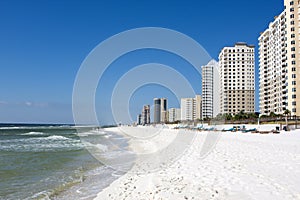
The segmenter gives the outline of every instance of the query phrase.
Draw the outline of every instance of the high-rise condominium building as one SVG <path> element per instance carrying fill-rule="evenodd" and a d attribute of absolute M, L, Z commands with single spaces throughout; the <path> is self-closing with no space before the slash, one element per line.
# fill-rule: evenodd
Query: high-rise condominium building
<path fill-rule="evenodd" d="M 160 121 L 164 123 L 168 121 L 167 104 L 167 99 L 163 98 L 161 100 L 161 117 Z"/>
<path fill-rule="evenodd" d="M 167 99 L 163 98 L 155 98 L 154 101 L 154 121 L 152 122 L 156 123 L 160 123 L 168 121 L 167 120 Z"/>
<path fill-rule="evenodd" d="M 217 116 L 220 112 L 220 80 L 219 67 L 218 62 L 214 61 L 216 60 L 211 60 L 207 65 L 203 66 L 202 67 L 202 115 L 203 119 L 206 118 L 212 118 Z"/>
<path fill-rule="evenodd" d="M 168 111 L 168 120 L 169 122 L 173 122 L 181 120 L 181 109 L 179 108 L 170 108 Z"/>
<path fill-rule="evenodd" d="M 202 119 L 201 112 L 201 104 L 202 100 L 200 95 L 196 95 L 196 97 L 194 98 L 182 98 L 181 101 L 181 120 L 186 121 L 192 121 L 198 119 Z"/>
<path fill-rule="evenodd" d="M 236 43 L 234 47 L 224 47 L 219 55 L 220 79 L 220 108 L 222 114 L 231 114 L 235 115 L 241 111 L 248 113 L 254 112 L 254 100 L 255 102 L 254 93 L 255 87 L 254 83 L 255 79 L 255 65 L 254 50 L 254 46 L 243 43 Z"/>
<path fill-rule="evenodd" d="M 194 119 L 197 120 L 197 119 L 200 120 L 202 119 L 202 99 L 201 95 L 197 95 L 195 96 L 196 106 L 196 115 Z"/>
<path fill-rule="evenodd" d="M 279 114 L 283 114 L 286 109 L 290 110 L 292 115 L 300 115 L 300 89 L 296 88 L 300 86 L 300 79 L 297 77 L 300 70 L 300 54 L 299 31 L 300 19 L 299 10 L 300 2 L 297 0 L 296 1 L 290 0 L 285 0 L 284 3 L 285 7 L 284 11 L 271 22 L 266 30 L 262 32 L 259 38 L 259 65 L 260 73 L 259 71 L 260 81 L 260 97 L 259 101 L 260 111 L 261 114 L 269 114 L 272 112 Z"/>
<path fill-rule="evenodd" d="M 160 118 L 161 112 L 161 99 L 157 98 L 155 98 L 154 101 L 154 114 L 153 118 L 154 116 L 153 121 L 155 123 L 160 123 L 161 116 Z"/>
<path fill-rule="evenodd" d="M 141 119 L 141 123 L 142 125 L 149 124 L 150 124 L 150 105 L 146 105 L 143 107 Z"/>

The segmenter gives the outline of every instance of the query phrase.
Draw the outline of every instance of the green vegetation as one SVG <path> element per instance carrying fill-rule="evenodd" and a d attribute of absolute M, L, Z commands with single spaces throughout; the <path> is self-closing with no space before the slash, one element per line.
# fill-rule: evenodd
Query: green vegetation
<path fill-rule="evenodd" d="M 101 126 L 101 128 L 113 128 L 118 126 L 116 125 L 103 125 L 105 126 Z"/>
<path fill-rule="evenodd" d="M 241 111 L 237 114 L 233 116 L 230 114 L 219 114 L 216 116 L 215 120 L 220 120 L 235 121 L 257 119 L 259 117 L 259 113 L 245 113 L 245 111 L 243 110 Z"/>
<path fill-rule="evenodd" d="M 260 124 L 286 124 L 286 126 L 291 125 L 297 124 L 297 120 L 299 120 L 300 122 L 300 119 L 295 116 L 291 116 L 291 112 L 288 110 L 284 110 L 286 111 L 282 114 L 277 114 L 273 112 L 272 112 L 268 115 L 263 115 L 259 116 L 259 112 L 251 113 L 247 113 L 243 110 L 238 113 L 234 115 L 228 114 L 218 114 L 215 118 L 211 118 L 213 119 L 207 117 L 202 120 L 198 119 L 189 122 L 194 124 L 199 123 L 209 123 L 207 124 L 216 123 L 237 124 L 257 124 L 259 118 Z M 177 121 L 172 123 L 168 122 L 170 124 L 177 124 L 181 123 L 181 121 Z"/>

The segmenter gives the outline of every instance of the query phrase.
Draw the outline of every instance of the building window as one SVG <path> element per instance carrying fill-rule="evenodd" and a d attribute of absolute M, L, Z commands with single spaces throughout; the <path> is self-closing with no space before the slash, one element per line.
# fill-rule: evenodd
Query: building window
<path fill-rule="evenodd" d="M 292 99 L 296 99 L 296 95 L 294 95 L 296 94 L 292 95 Z"/>
<path fill-rule="evenodd" d="M 291 29 L 292 32 L 296 30 L 295 29 L 293 26 Z"/>
<path fill-rule="evenodd" d="M 291 51 L 295 51 L 295 47 L 293 47 L 292 46 Z"/>
<path fill-rule="evenodd" d="M 294 54 L 292 54 L 291 57 L 294 58 L 297 56 Z"/>
<path fill-rule="evenodd" d="M 296 68 L 294 67 L 293 66 L 292 71 L 296 71 Z"/>
<path fill-rule="evenodd" d="M 292 102 L 292 105 L 295 106 L 296 106 L 296 101 Z"/>
<path fill-rule="evenodd" d="M 294 1 L 291 1 L 290 4 L 291 6 L 294 5 Z"/>
<path fill-rule="evenodd" d="M 296 81 L 292 81 L 292 85 L 296 85 Z"/>
<path fill-rule="evenodd" d="M 292 92 L 296 92 L 296 88 L 292 88 Z"/>
<path fill-rule="evenodd" d="M 294 25 L 296 23 L 293 21 L 291 21 L 291 25 Z"/>
<path fill-rule="evenodd" d="M 295 38 L 295 34 L 291 34 L 291 38 Z"/>
<path fill-rule="evenodd" d="M 296 61 L 292 61 L 292 65 L 295 65 L 296 63 Z"/>
<path fill-rule="evenodd" d="M 290 12 L 294 12 L 294 8 L 290 8 Z"/>
<path fill-rule="evenodd" d="M 294 14 L 291 14 L 290 17 L 291 19 L 294 18 Z"/>
<path fill-rule="evenodd" d="M 296 74 L 292 74 L 292 78 L 296 78 Z"/>
<path fill-rule="evenodd" d="M 296 112 L 296 108 L 293 108 L 292 111 L 293 112 L 295 113 Z"/>

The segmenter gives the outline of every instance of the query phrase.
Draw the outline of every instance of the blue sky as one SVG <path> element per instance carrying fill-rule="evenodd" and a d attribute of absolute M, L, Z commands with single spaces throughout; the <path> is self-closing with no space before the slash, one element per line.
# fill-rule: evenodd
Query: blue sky
<path fill-rule="evenodd" d="M 232 45 L 236 42 L 243 41 L 258 47 L 257 39 L 260 32 L 265 29 L 270 21 L 283 10 L 283 0 L 264 0 L 240 1 L 236 0 L 196 1 L 81 1 L 25 1 L 4 0 L 0 2 L 0 104 L 0 122 L 29 122 L 52 123 L 72 123 L 72 96 L 73 84 L 78 70 L 84 59 L 92 49 L 102 41 L 118 33 L 129 29 L 143 27 L 162 27 L 176 30 L 190 36 L 203 46 L 212 57 L 216 59 L 222 47 Z M 151 62 L 165 63 L 178 69 L 185 69 L 186 62 L 173 55 L 164 52 L 148 50 L 134 53 L 118 60 L 114 64 L 107 72 L 107 76 L 103 83 L 109 88 L 113 85 L 114 81 L 130 68 L 136 65 Z M 153 97 L 158 96 L 170 97 L 169 107 L 179 107 L 178 102 L 168 89 L 153 85 L 136 91 L 130 103 L 131 115 L 135 116 L 141 109 L 144 104 L 152 104 Z M 102 124 L 112 123 L 107 102 L 109 95 L 100 95 L 100 90 L 96 97 L 98 117 Z M 197 82 L 202 80 L 195 76 L 192 70 L 182 70 L 191 80 L 197 92 L 201 92 Z M 256 76 L 258 81 L 258 55 L 256 55 Z M 258 91 L 257 93 L 256 107 L 258 111 Z M 121 70 L 119 66 L 127 66 Z"/>

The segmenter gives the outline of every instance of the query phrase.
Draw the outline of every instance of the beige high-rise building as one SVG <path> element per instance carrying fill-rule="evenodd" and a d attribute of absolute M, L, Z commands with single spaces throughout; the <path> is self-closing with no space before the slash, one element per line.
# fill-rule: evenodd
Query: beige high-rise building
<path fill-rule="evenodd" d="M 284 3 L 285 9 L 280 15 L 275 17 L 274 21 L 270 23 L 268 28 L 263 32 L 261 34 L 259 38 L 259 52 L 260 60 L 259 64 L 260 68 L 260 110 L 261 114 L 270 114 L 271 111 L 281 115 L 286 109 L 290 110 L 292 115 L 300 116 L 300 89 L 296 89 L 300 84 L 300 80 L 297 73 L 300 71 L 300 67 L 299 30 L 300 21 L 299 11 L 300 1 L 285 0 Z"/>
<path fill-rule="evenodd" d="M 160 114 L 161 118 L 161 122 L 165 122 L 164 123 L 168 121 L 167 104 L 167 99 L 163 98 L 161 98 L 161 116 Z"/>
<path fill-rule="evenodd" d="M 201 109 L 202 105 L 202 100 L 200 95 L 196 95 L 195 98 L 182 98 L 181 101 L 181 120 L 186 121 L 191 121 L 199 119 L 202 119 L 202 113 Z"/>
<path fill-rule="evenodd" d="M 202 99 L 201 95 L 197 95 L 195 96 L 196 106 L 196 114 L 195 119 L 198 120 L 202 119 Z"/>
<path fill-rule="evenodd" d="M 145 105 L 143 108 L 141 118 L 141 124 L 143 125 L 150 124 L 150 105 Z"/>
<path fill-rule="evenodd" d="M 286 30 L 287 36 L 286 34 L 287 41 L 286 45 L 287 49 L 286 48 L 287 53 L 286 57 L 287 61 L 287 69 L 286 78 L 287 82 L 286 99 L 286 108 L 292 112 L 290 114 L 298 116 L 300 115 L 300 87 L 299 89 L 300 83 L 300 53 L 299 30 L 300 32 L 299 25 L 300 16 L 299 14 L 300 8 L 299 10 L 300 1 L 298 0 L 291 1 L 285 0 L 284 3 L 286 15 Z"/>
<path fill-rule="evenodd" d="M 249 113 L 254 112 L 254 104 L 255 100 L 254 96 L 255 92 L 255 70 L 254 45 L 248 45 L 245 43 L 236 43 L 234 47 L 224 47 L 219 55 L 220 79 L 220 108 L 222 114 L 230 114 L 234 115 L 242 111 Z"/>
<path fill-rule="evenodd" d="M 286 47 L 286 31 L 285 14 L 284 12 L 276 18 L 275 16 L 275 21 L 269 24 L 269 28 L 260 35 L 259 40 L 259 75 L 260 83 L 259 81 L 260 95 L 259 101 L 260 113 L 263 115 L 267 115 L 272 112 L 279 114 L 283 112 L 285 106 L 285 102 L 286 78 L 285 80 L 286 72 Z"/>
<path fill-rule="evenodd" d="M 168 121 L 171 122 L 180 121 L 181 119 L 181 109 L 179 108 L 170 108 L 168 111 Z"/>

